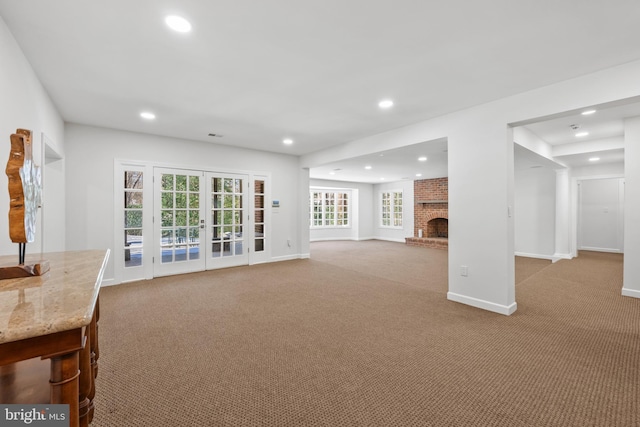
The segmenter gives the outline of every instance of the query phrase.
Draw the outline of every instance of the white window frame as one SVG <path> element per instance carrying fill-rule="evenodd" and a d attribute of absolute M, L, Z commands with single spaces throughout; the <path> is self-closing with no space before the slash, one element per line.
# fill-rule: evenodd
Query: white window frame
<path fill-rule="evenodd" d="M 114 283 L 120 283 L 153 278 L 152 252 L 153 230 L 153 168 L 148 164 L 142 162 L 114 159 L 114 249 L 112 253 L 114 265 Z M 143 173 L 143 206 L 142 211 L 143 221 L 142 225 L 143 243 L 142 249 L 143 253 L 141 266 L 125 267 L 125 252 L 124 231 L 125 211 L 123 202 L 124 186 L 124 171 L 135 171 Z"/>
<path fill-rule="evenodd" d="M 402 229 L 403 227 L 404 198 L 402 190 L 390 190 L 386 191 L 381 191 L 379 199 L 380 201 L 380 222 L 379 224 L 380 228 L 398 229 Z M 385 225 L 385 195 L 387 196 L 389 201 L 388 208 L 388 217 L 389 223 Z M 398 209 L 397 198 L 398 194 L 400 198 L 399 211 Z"/>
<path fill-rule="evenodd" d="M 154 278 L 153 252 L 154 246 L 153 221 L 154 207 L 154 187 L 153 182 L 154 168 L 160 167 L 164 168 L 198 170 L 205 172 L 240 174 L 249 175 L 249 197 L 252 201 L 255 195 L 253 185 L 255 178 L 265 182 L 264 205 L 264 249 L 259 252 L 254 252 L 252 247 L 249 256 L 249 265 L 274 261 L 271 254 L 273 209 L 269 209 L 272 203 L 271 188 L 272 177 L 270 172 L 259 171 L 237 170 L 199 165 L 188 165 L 158 162 L 149 162 L 115 158 L 114 163 L 113 194 L 114 205 L 113 246 L 112 256 L 114 268 L 114 284 Z M 144 200 L 143 215 L 143 260 L 141 266 L 125 268 L 124 220 L 125 216 L 123 206 L 124 171 L 131 170 L 139 171 L 144 173 L 143 196 Z M 247 229 L 253 229 L 253 221 Z"/>
<path fill-rule="evenodd" d="M 353 202 L 352 191 L 340 189 L 322 188 L 311 188 L 309 195 L 309 214 L 310 212 L 309 223 L 311 229 L 321 229 L 336 228 L 343 229 L 352 227 L 352 204 Z M 338 224 L 339 220 L 338 209 L 334 210 L 332 219 L 328 224 L 326 216 L 328 197 L 327 197 L 330 193 L 333 197 L 333 201 L 346 200 L 346 218 L 341 220 L 347 224 Z M 314 220 L 315 194 L 322 194 L 321 201 L 321 220 L 322 224 L 316 225 Z M 333 205 L 337 207 L 339 205 L 335 204 Z"/>

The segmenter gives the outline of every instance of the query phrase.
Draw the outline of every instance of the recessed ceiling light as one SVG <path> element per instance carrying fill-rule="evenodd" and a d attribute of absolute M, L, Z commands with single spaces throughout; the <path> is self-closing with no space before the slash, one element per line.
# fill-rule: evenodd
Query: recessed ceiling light
<path fill-rule="evenodd" d="M 598 157 L 593 157 L 589 158 L 590 163 L 591 162 L 595 162 L 600 160 L 600 158 Z"/>
<path fill-rule="evenodd" d="M 380 108 L 385 109 L 391 108 L 394 104 L 395 103 L 391 100 L 387 99 L 388 100 L 383 100 L 378 103 L 380 104 L 378 104 Z"/>
<path fill-rule="evenodd" d="M 414 176 L 419 177 L 423 176 L 422 175 L 421 173 L 418 173 Z"/>
<path fill-rule="evenodd" d="M 583 132 L 579 132 L 574 135 L 577 137 L 584 137 L 589 135 L 589 132 L 585 132 L 587 131 Z"/>
<path fill-rule="evenodd" d="M 154 113 L 148 112 L 141 112 L 139 116 L 147 120 L 154 120 L 156 117 Z"/>
<path fill-rule="evenodd" d="M 381 177 L 380 180 L 385 180 L 385 178 L 383 177 Z"/>
<path fill-rule="evenodd" d="M 190 23 L 185 19 L 179 16 L 173 15 L 165 17 L 165 23 L 173 30 L 177 32 L 184 33 L 190 32 L 192 27 Z"/>
<path fill-rule="evenodd" d="M 328 173 L 331 175 L 335 175 L 335 173 L 336 172 L 332 171 Z"/>
<path fill-rule="evenodd" d="M 581 114 L 584 115 L 590 115 L 595 113 L 597 111 L 594 109 L 592 110 L 587 110 L 582 112 Z"/>
<path fill-rule="evenodd" d="M 285 145 L 289 145 L 293 144 L 293 140 L 288 138 L 287 138 L 283 140 L 283 142 Z"/>
<path fill-rule="evenodd" d="M 365 169 L 368 170 L 372 169 L 372 166 L 368 165 L 367 166 L 366 164 Z"/>
<path fill-rule="evenodd" d="M 418 161 L 425 162 L 423 161 L 427 161 L 427 157 L 426 156 L 422 156 L 418 158 Z"/>

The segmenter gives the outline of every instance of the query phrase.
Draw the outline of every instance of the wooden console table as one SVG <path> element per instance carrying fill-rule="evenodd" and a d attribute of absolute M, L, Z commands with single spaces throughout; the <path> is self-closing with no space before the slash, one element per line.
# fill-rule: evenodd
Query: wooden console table
<path fill-rule="evenodd" d="M 0 280 L 0 374 L 0 403 L 42 403 L 69 404 L 70 427 L 87 426 L 93 417 L 94 378 L 97 374 L 97 362 L 99 355 L 97 324 L 99 316 L 99 291 L 109 255 L 108 251 L 80 251 L 43 254 L 41 258 L 49 261 L 51 270 L 42 276 L 25 278 Z M 16 372 L 36 371 L 33 357 L 49 361 L 49 383 L 44 382 L 41 387 L 49 387 L 49 401 L 24 401 L 24 397 L 15 399 L 21 386 L 20 377 Z M 0 257 L 0 265 L 10 265 L 15 263 L 15 257 Z"/>

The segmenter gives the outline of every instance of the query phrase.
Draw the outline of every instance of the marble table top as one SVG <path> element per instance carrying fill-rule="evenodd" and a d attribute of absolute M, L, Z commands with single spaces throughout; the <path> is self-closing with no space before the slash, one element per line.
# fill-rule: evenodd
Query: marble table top
<path fill-rule="evenodd" d="M 42 254 L 36 257 L 28 255 L 25 264 L 46 260 L 50 263 L 50 270 L 42 276 L 0 280 L 0 344 L 77 328 L 88 325 L 91 321 L 110 250 L 77 251 Z M 0 257 L 0 266 L 9 266 L 17 264 L 17 255 L 12 257 Z"/>

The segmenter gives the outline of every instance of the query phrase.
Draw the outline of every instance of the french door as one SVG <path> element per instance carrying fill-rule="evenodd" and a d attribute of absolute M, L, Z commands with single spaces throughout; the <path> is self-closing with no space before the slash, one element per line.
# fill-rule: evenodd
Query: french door
<path fill-rule="evenodd" d="M 206 189 L 207 193 L 206 202 L 207 219 L 206 234 L 208 244 L 206 250 L 206 269 L 244 265 L 249 263 L 249 250 L 252 243 L 249 231 L 249 206 L 248 187 L 249 181 L 248 176 L 235 174 L 206 173 Z"/>
<path fill-rule="evenodd" d="M 250 224 L 248 198 L 249 180 L 247 175 L 215 173 L 192 170 L 161 168 L 154 168 L 154 276 L 160 276 L 249 264 L 249 248 L 254 242 L 247 238 Z"/>
<path fill-rule="evenodd" d="M 187 170 L 159 168 L 154 168 L 154 175 L 154 267 L 154 276 L 186 273 L 205 269 L 204 220 L 205 205 L 203 194 L 204 179 L 203 172 Z"/>

